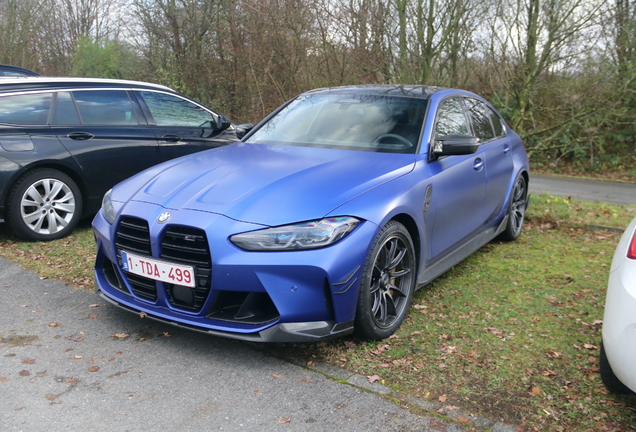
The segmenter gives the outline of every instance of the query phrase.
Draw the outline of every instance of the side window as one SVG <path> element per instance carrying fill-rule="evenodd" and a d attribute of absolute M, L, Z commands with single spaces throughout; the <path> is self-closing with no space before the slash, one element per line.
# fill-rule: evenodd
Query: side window
<path fill-rule="evenodd" d="M 47 123 L 52 96 L 52 93 L 36 93 L 32 94 L 26 94 L 0 97 L 0 123 L 20 125 L 46 125 Z"/>
<path fill-rule="evenodd" d="M 196 127 L 206 127 L 210 128 L 215 127 L 216 123 L 211 113 L 197 105 L 181 98 L 163 93 L 147 91 L 137 92 L 144 100 L 157 126 Z"/>
<path fill-rule="evenodd" d="M 482 102 L 471 98 L 466 98 L 465 102 L 472 121 L 473 131 L 475 136 L 480 139 L 481 142 L 487 141 L 493 139 L 495 135 L 490 119 L 493 114 L 489 107 Z"/>
<path fill-rule="evenodd" d="M 435 137 L 437 138 L 453 134 L 468 135 L 468 126 L 466 118 L 460 102 L 457 98 L 443 100 L 438 112 L 437 121 L 435 129 Z"/>
<path fill-rule="evenodd" d="M 74 103 L 69 92 L 58 92 L 55 101 L 51 123 L 53 125 L 77 125 L 81 123 Z"/>
<path fill-rule="evenodd" d="M 500 137 L 505 136 L 505 130 L 501 119 L 493 110 L 489 108 L 489 109 L 491 116 L 491 121 L 493 125 L 494 129 L 495 137 Z"/>
<path fill-rule="evenodd" d="M 72 93 L 75 100 L 81 119 L 83 125 L 100 125 L 113 126 L 138 125 L 132 103 L 128 96 L 127 92 L 123 90 L 88 90 L 86 91 L 75 91 Z"/>

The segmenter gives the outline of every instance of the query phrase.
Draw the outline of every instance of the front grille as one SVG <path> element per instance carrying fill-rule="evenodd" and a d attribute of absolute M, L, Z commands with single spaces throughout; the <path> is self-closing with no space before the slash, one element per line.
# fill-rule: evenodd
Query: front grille
<path fill-rule="evenodd" d="M 161 246 L 161 258 L 167 261 L 194 267 L 195 272 L 196 288 L 191 288 L 165 283 L 168 300 L 173 306 L 192 311 L 200 311 L 204 304 L 211 290 L 211 281 L 212 265 L 210 252 L 206 235 L 203 230 L 185 226 L 173 225 L 168 228 L 163 235 Z"/>
<path fill-rule="evenodd" d="M 117 258 L 119 266 L 122 267 L 121 254 L 121 250 L 128 252 L 145 256 L 151 256 L 151 245 L 149 229 L 147 221 L 138 218 L 127 216 L 123 216 L 120 221 L 116 237 Z M 138 296 L 147 300 L 156 301 L 157 295 L 156 284 L 154 280 L 129 273 L 125 273 L 126 278 L 134 293 Z"/>
<path fill-rule="evenodd" d="M 149 230 L 147 221 L 137 218 L 126 216 L 122 216 L 119 227 L 117 232 L 116 243 L 118 250 L 122 249 L 128 252 L 147 256 L 151 256 L 151 247 Z"/>

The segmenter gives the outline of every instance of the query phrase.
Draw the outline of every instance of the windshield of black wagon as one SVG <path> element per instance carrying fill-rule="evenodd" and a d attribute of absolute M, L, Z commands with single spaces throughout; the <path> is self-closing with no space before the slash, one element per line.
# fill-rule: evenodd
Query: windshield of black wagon
<path fill-rule="evenodd" d="M 314 94 L 302 95 L 290 103 L 250 136 L 246 141 L 250 143 L 310 146 L 393 153 L 415 153 L 426 111 L 427 99 L 351 94 Z"/>

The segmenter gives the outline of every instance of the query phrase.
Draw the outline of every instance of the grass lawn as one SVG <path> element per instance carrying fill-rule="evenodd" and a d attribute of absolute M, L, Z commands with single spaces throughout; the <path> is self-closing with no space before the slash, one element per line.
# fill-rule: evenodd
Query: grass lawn
<path fill-rule="evenodd" d="M 368 376 L 378 375 L 385 385 L 406 394 L 454 407 L 519 426 L 520 430 L 559 431 L 619 431 L 636 430 L 636 396 L 611 395 L 602 385 L 598 372 L 598 360 L 607 277 L 614 249 L 621 233 L 597 227 L 625 227 L 636 214 L 636 206 L 623 206 L 575 201 L 543 195 L 533 196 L 524 233 L 515 243 L 491 243 L 415 294 L 410 314 L 399 332 L 388 340 L 370 343 L 349 338 L 316 344 L 280 344 L 270 347 L 277 355 L 310 361 L 325 361 Z M 92 287 L 92 263 L 94 248 L 90 227 L 86 225 L 67 238 L 49 243 L 27 243 L 16 241 L 0 230 L 0 255 L 39 273 L 44 277 L 60 279 L 70 285 L 86 289 Z"/>

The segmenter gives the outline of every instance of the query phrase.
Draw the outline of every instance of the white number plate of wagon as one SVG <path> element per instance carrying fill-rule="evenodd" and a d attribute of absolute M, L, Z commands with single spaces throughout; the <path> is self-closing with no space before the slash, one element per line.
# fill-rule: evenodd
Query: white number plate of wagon
<path fill-rule="evenodd" d="M 190 266 L 175 264 L 150 258 L 144 257 L 121 251 L 123 269 L 128 272 L 141 276 L 168 283 L 173 284 L 190 287 L 195 287 L 195 277 L 194 268 Z"/>

